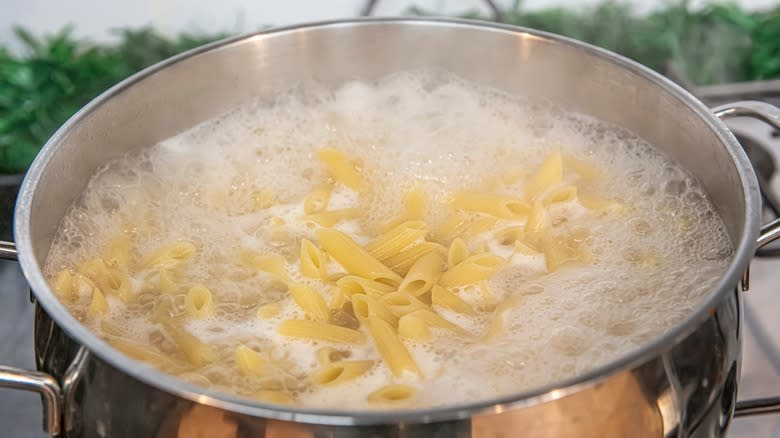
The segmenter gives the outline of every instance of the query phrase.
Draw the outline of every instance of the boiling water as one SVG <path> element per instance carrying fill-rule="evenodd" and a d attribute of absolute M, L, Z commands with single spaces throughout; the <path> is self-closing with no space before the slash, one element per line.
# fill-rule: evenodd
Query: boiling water
<path fill-rule="evenodd" d="M 135 154 L 108 164 L 94 176 L 80 201 L 65 216 L 45 267 L 48 277 L 102 254 L 117 235 L 130 236 L 131 260 L 142 260 L 164 244 L 184 240 L 195 243 L 198 254 L 175 272 L 175 282 L 208 286 L 216 300 L 216 312 L 203 320 L 182 317 L 185 289 L 163 295 L 149 283 L 150 270 L 131 270 L 134 299 L 127 304 L 108 295 L 109 312 L 100 317 L 87 314 L 91 293 L 83 290 L 65 303 L 82 322 L 108 340 L 122 338 L 151 347 L 183 365 L 187 358 L 154 317 L 158 312 L 184 320 L 187 331 L 215 349 L 219 359 L 207 364 L 161 368 L 191 381 L 251 397 L 262 388 L 285 391 L 300 405 L 343 408 L 373 408 L 366 395 L 387 383 L 404 383 L 417 388 L 417 395 L 401 407 L 462 403 L 529 389 L 592 370 L 634 350 L 668 330 L 696 307 L 726 268 L 733 250 L 722 223 L 697 182 L 684 170 L 641 139 L 589 118 L 531 104 L 435 71 L 400 73 L 372 83 L 352 82 L 335 91 L 309 86 L 280 95 L 275 102 L 252 102 Z M 361 346 L 335 346 L 345 357 L 378 361 L 365 375 L 336 386 L 312 385 L 306 378 L 319 367 L 314 353 L 328 343 L 288 338 L 276 333 L 280 320 L 305 318 L 280 281 L 241 264 L 240 251 L 284 255 L 293 280 L 307 283 L 329 297 L 321 282 L 299 276 L 296 261 L 303 236 L 315 241 L 316 226 L 301 220 L 304 196 L 329 179 L 315 152 L 324 146 L 339 149 L 356 162 L 370 189 L 358 194 L 336 183 L 328 209 L 358 207 L 362 216 L 335 225 L 364 245 L 383 223 L 403 211 L 402 198 L 412 186 L 422 189 L 427 198 L 424 219 L 434 229 L 453 213 L 445 204 L 458 189 L 516 196 L 523 193 L 523 183 L 553 151 L 589 163 L 601 171 L 597 178 L 583 178 L 566 169 L 563 181 L 577 185 L 579 191 L 613 201 L 619 207 L 599 215 L 572 200 L 549 210 L 556 228 L 583 231 L 587 260 L 547 273 L 543 256 L 519 256 L 486 232 L 467 241 L 474 252 L 486 248 L 510 261 L 485 284 L 495 303 L 515 295 L 519 300 L 502 314 L 504 333 L 488 341 L 481 338 L 494 315 L 490 308 L 473 317 L 438 308 L 441 315 L 467 330 L 472 337 L 437 331 L 430 342 L 405 342 L 425 376 L 393 376 L 370 341 Z M 240 343 L 265 354 L 277 367 L 270 377 L 245 376 L 237 372 L 234 350 Z M 282 312 L 270 318 L 258 318 L 258 307 L 279 302 Z M 458 292 L 475 307 L 483 297 L 476 286 Z M 495 230 L 525 222 L 500 221 Z M 330 272 L 342 270 L 334 261 Z"/>

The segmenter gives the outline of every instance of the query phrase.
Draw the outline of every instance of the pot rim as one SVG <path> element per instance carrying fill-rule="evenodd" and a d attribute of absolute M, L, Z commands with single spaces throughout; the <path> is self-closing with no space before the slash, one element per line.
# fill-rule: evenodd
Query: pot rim
<path fill-rule="evenodd" d="M 631 369 L 661 354 L 689 334 L 721 301 L 738 284 L 752 257 L 760 223 L 760 199 L 755 174 L 746 155 L 730 131 L 705 105 L 679 86 L 645 66 L 609 51 L 566 37 L 515 26 L 472 20 L 445 18 L 375 17 L 320 21 L 275 28 L 230 38 L 187 51 L 142 70 L 104 92 L 81 109 L 56 131 L 43 147 L 26 174 L 17 201 L 14 229 L 21 267 L 39 303 L 54 321 L 73 338 L 102 360 L 140 381 L 172 394 L 202 404 L 247 415 L 306 423 L 346 426 L 387 424 L 400 422 L 423 423 L 464 419 L 481 414 L 497 414 L 509 409 L 537 404 L 557 399 L 597 384 L 613 374 Z M 383 25 L 388 24 L 406 26 L 463 27 L 482 31 L 531 36 L 585 51 L 644 78 L 695 112 L 717 136 L 736 165 L 745 201 L 744 222 L 732 261 L 728 269 L 702 303 L 683 321 L 658 338 L 639 349 L 584 374 L 533 389 L 476 402 L 422 409 L 404 409 L 385 411 L 332 410 L 271 405 L 190 384 L 123 355 L 76 320 L 60 302 L 47 283 L 36 260 L 30 233 L 31 207 L 38 183 L 59 144 L 73 128 L 105 102 L 153 74 L 179 62 L 204 53 L 221 49 L 252 39 L 260 39 L 310 29 Z"/>

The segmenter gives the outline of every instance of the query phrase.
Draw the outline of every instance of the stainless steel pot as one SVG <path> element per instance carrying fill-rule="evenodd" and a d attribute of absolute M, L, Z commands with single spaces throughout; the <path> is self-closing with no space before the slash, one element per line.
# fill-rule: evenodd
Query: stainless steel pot
<path fill-rule="evenodd" d="M 762 103 L 739 103 L 710 111 L 688 93 L 644 67 L 609 52 L 553 35 L 501 25 L 453 20 L 409 19 L 375 19 L 331 22 L 283 28 L 232 39 L 197 49 L 145 70 L 104 93 L 67 122 L 46 144 L 27 174 L 18 199 L 15 223 L 16 251 L 9 242 L 0 248 L 4 258 L 18 258 L 36 299 L 35 348 L 39 372 L 0 367 L 0 386 L 40 392 L 44 400 L 45 430 L 70 437 L 364 437 L 615 436 L 722 436 L 737 408 L 736 415 L 776 410 L 780 399 L 736 403 L 741 347 L 741 295 L 748 285 L 747 269 L 755 248 L 780 237 L 780 221 L 760 229 L 760 199 L 754 172 L 738 143 L 718 117 L 743 116 L 757 117 L 780 128 L 780 111 Z M 723 219 L 736 249 L 734 261 L 704 302 L 686 320 L 644 348 L 585 375 L 508 397 L 443 408 L 382 412 L 331 411 L 267 405 L 197 387 L 158 372 L 119 354 L 80 324 L 61 306 L 40 271 L 60 219 L 100 164 L 136 148 L 151 145 L 254 97 L 267 97 L 294 84 L 312 79 L 334 86 L 351 79 L 370 79 L 396 71 L 434 65 L 508 92 L 546 100 L 629 129 L 676 158 L 700 179 Z"/>

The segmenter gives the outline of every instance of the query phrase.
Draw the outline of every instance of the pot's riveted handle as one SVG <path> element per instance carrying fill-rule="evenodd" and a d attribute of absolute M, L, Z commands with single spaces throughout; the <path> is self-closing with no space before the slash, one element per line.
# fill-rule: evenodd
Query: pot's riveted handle
<path fill-rule="evenodd" d="M 43 427 L 45 432 L 52 436 L 60 435 L 62 392 L 58 381 L 51 375 L 41 372 L 0 365 L 0 388 L 15 389 L 36 392 L 41 395 L 43 403 Z M 0 259 L 7 260 L 17 260 L 17 252 L 15 246 L 12 242 L 0 241 Z"/>
<path fill-rule="evenodd" d="M 712 109 L 713 113 L 718 117 L 722 119 L 738 117 L 748 117 L 760 120 L 779 130 L 780 130 L 780 109 L 768 103 L 756 101 L 740 101 L 732 103 L 725 104 Z M 757 241 L 757 248 L 760 248 L 777 239 L 780 238 L 780 217 L 763 226 Z"/>
<path fill-rule="evenodd" d="M 770 104 L 757 101 L 739 101 L 733 103 L 725 104 L 712 109 L 713 113 L 718 117 L 722 119 L 737 117 L 748 117 L 760 120 L 780 130 L 780 109 Z M 734 415 L 737 417 L 780 412 L 780 397 L 772 397 L 763 399 L 741 400 L 736 403 Z M 780 217 L 762 226 L 756 245 L 756 250 L 780 238 Z M 747 285 L 749 279 L 747 271 L 743 279 L 743 287 Z"/>

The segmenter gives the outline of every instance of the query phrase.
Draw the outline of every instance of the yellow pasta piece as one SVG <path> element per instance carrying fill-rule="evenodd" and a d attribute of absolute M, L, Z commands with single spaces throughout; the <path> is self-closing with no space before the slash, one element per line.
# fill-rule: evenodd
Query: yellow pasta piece
<path fill-rule="evenodd" d="M 331 298 L 328 304 L 329 308 L 335 310 L 341 309 L 349 301 L 349 297 L 345 291 L 337 287 L 331 289 Z"/>
<path fill-rule="evenodd" d="M 541 253 L 533 247 L 526 243 L 522 242 L 518 240 L 514 242 L 514 247 L 517 253 L 528 256 L 532 256 Z"/>
<path fill-rule="evenodd" d="M 416 340 L 428 340 L 431 336 L 429 328 L 427 323 L 416 315 L 410 314 L 406 314 L 399 319 L 398 326 L 398 333 L 401 338 Z"/>
<path fill-rule="evenodd" d="M 310 241 L 307 239 L 301 239 L 300 260 L 300 270 L 303 275 L 310 278 L 323 279 L 327 277 L 327 266 L 328 262 L 327 255 L 318 248 Z"/>
<path fill-rule="evenodd" d="M 548 190 L 544 195 L 542 202 L 545 206 L 546 205 L 557 203 L 569 202 L 577 200 L 577 188 L 573 186 L 561 186 Z"/>
<path fill-rule="evenodd" d="M 325 365 L 311 376 L 311 379 L 314 383 L 322 385 L 334 385 L 346 382 L 354 379 L 366 373 L 375 363 L 370 360 L 351 360 L 343 361 L 331 362 Z"/>
<path fill-rule="evenodd" d="M 390 257 L 399 253 L 410 245 L 424 237 L 428 231 L 427 225 L 421 221 L 406 221 L 387 232 L 366 245 L 365 249 L 368 253 L 379 261 L 383 261 Z"/>
<path fill-rule="evenodd" d="M 489 278 L 496 272 L 503 267 L 506 262 L 502 257 L 497 256 L 487 253 L 481 253 L 472 256 L 442 274 L 439 280 L 439 284 L 444 287 L 456 287 L 475 283 Z"/>
<path fill-rule="evenodd" d="M 581 250 L 579 243 L 572 240 L 565 240 L 557 236 L 546 235 L 541 238 L 540 244 L 540 248 L 545 255 L 546 266 L 549 272 L 553 272 L 565 264 L 571 262 L 579 262 L 584 261 L 585 257 Z"/>
<path fill-rule="evenodd" d="M 387 364 L 394 376 L 399 377 L 406 371 L 416 374 L 420 376 L 423 374 L 406 347 L 398 337 L 391 326 L 385 321 L 379 318 L 369 318 L 368 323 L 368 327 L 377 349 L 384 362 Z"/>
<path fill-rule="evenodd" d="M 536 202 L 534 205 L 526 223 L 524 230 L 528 240 L 533 244 L 536 244 L 550 226 L 551 221 L 546 209 L 541 202 Z"/>
<path fill-rule="evenodd" d="M 433 305 L 438 305 L 447 308 L 456 312 L 471 315 L 475 315 L 476 313 L 470 304 L 466 302 L 456 294 L 438 285 L 433 287 L 431 297 Z"/>
<path fill-rule="evenodd" d="M 188 361 L 195 366 L 202 366 L 207 363 L 212 362 L 218 359 L 216 352 L 207 344 L 203 342 L 195 336 L 191 334 L 184 328 L 165 321 L 162 325 L 174 342 L 184 354 Z"/>
<path fill-rule="evenodd" d="M 268 361 L 258 352 L 250 348 L 240 344 L 236 349 L 235 354 L 235 359 L 237 367 L 242 374 L 248 376 L 264 375 L 267 370 Z"/>
<path fill-rule="evenodd" d="M 313 222 L 324 227 L 331 227 L 343 221 L 357 218 L 360 214 L 360 210 L 355 208 L 347 208 L 343 209 L 327 211 L 323 211 L 306 215 L 301 218 L 303 220 Z"/>
<path fill-rule="evenodd" d="M 596 166 L 584 160 L 579 159 L 569 155 L 565 155 L 562 157 L 564 166 L 572 170 L 580 176 L 587 179 L 597 179 L 603 176 L 603 171 Z"/>
<path fill-rule="evenodd" d="M 83 262 L 78 269 L 79 273 L 93 281 L 103 292 L 115 295 L 126 302 L 131 298 L 132 292 L 129 277 L 125 273 L 107 266 L 102 259 L 97 258 Z"/>
<path fill-rule="evenodd" d="M 316 291 L 307 285 L 294 283 L 288 283 L 289 290 L 294 301 L 311 317 L 316 320 L 323 321 L 328 321 L 330 312 L 327 304 L 322 296 Z"/>
<path fill-rule="evenodd" d="M 263 319 L 268 319 L 273 317 L 277 315 L 281 312 L 281 308 L 279 304 L 275 303 L 267 304 L 260 306 L 257 310 L 257 317 Z"/>
<path fill-rule="evenodd" d="M 380 298 L 383 303 L 386 304 L 392 313 L 399 317 L 416 310 L 422 309 L 427 307 L 424 303 L 409 293 L 399 292 L 394 292 L 384 295 Z"/>
<path fill-rule="evenodd" d="M 169 270 L 160 268 L 158 271 L 158 288 L 161 293 L 173 293 L 179 288 L 175 282 L 172 274 Z"/>
<path fill-rule="evenodd" d="M 271 190 L 266 188 L 258 191 L 256 190 L 252 192 L 252 205 L 249 212 L 255 212 L 261 210 L 266 209 L 272 206 L 274 202 L 274 194 Z"/>
<path fill-rule="evenodd" d="M 481 281 L 479 287 L 480 293 L 482 301 L 480 305 L 484 308 L 490 308 L 492 311 L 496 305 L 498 300 L 494 294 L 490 290 L 488 286 L 486 281 Z"/>
<path fill-rule="evenodd" d="M 482 342 L 489 342 L 495 339 L 504 332 L 504 325 L 505 313 L 512 307 L 516 306 L 519 302 L 519 298 L 516 296 L 511 296 L 502 302 L 496 309 L 487 330 L 482 337 Z"/>
<path fill-rule="evenodd" d="M 439 226 L 433 233 L 433 239 L 443 243 L 450 241 L 462 233 L 469 225 L 471 221 L 468 217 L 460 213 L 454 213 L 456 214 L 449 215 Z"/>
<path fill-rule="evenodd" d="M 410 268 L 419 258 L 430 252 L 437 252 L 443 255 L 447 253 L 447 249 L 441 245 L 433 242 L 422 242 L 403 251 L 386 259 L 383 263 L 394 272 L 402 276 L 406 276 Z"/>
<path fill-rule="evenodd" d="M 603 215 L 611 213 L 622 213 L 627 210 L 626 206 L 619 202 L 581 193 L 578 197 L 578 200 L 582 206 L 600 215 Z"/>
<path fill-rule="evenodd" d="M 562 157 L 560 152 L 555 152 L 549 156 L 545 162 L 540 167 L 537 171 L 529 180 L 526 185 L 525 192 L 526 199 L 530 202 L 534 201 L 537 197 L 549 188 L 561 182 L 563 174 L 563 166 Z"/>
<path fill-rule="evenodd" d="M 426 201 L 424 192 L 419 186 L 414 186 L 404 195 L 403 201 L 406 212 L 408 218 L 416 220 L 422 219 L 425 212 L 425 205 Z"/>
<path fill-rule="evenodd" d="M 376 317 L 382 319 L 392 326 L 396 326 L 398 322 L 398 319 L 394 313 L 383 303 L 368 295 L 357 294 L 352 296 L 351 300 L 353 311 L 356 317 L 363 325 L 367 324 L 367 320 L 372 317 Z"/>
<path fill-rule="evenodd" d="M 106 265 L 113 268 L 119 269 L 120 271 L 127 272 L 129 268 L 130 252 L 129 253 L 130 243 L 129 237 L 123 234 L 113 240 L 109 245 L 105 260 Z"/>
<path fill-rule="evenodd" d="M 332 229 L 318 229 L 315 233 L 320 244 L 326 252 L 342 265 L 349 273 L 385 284 L 396 286 L 400 284 L 401 278 L 399 275 L 392 271 L 358 245 L 347 235 L 339 231 Z"/>
<path fill-rule="evenodd" d="M 294 399 L 291 395 L 286 392 L 278 390 L 259 390 L 253 394 L 253 397 L 259 400 L 270 403 L 277 404 L 284 404 L 288 405 L 294 403 Z"/>
<path fill-rule="evenodd" d="M 375 296 L 383 295 L 396 290 L 396 288 L 392 286 L 380 283 L 360 277 L 352 275 L 348 275 L 341 278 L 336 281 L 337 287 L 345 293 L 348 298 L 355 294 L 365 294 Z"/>
<path fill-rule="evenodd" d="M 181 263 L 194 257 L 196 253 L 196 246 L 192 242 L 184 241 L 180 241 L 169 244 L 159 249 L 149 256 L 143 264 L 144 268 L 161 267 L 170 269 Z"/>
<path fill-rule="evenodd" d="M 358 171 L 354 163 L 348 159 L 346 155 L 336 149 L 330 148 L 322 148 L 317 153 L 318 158 L 325 166 L 330 176 L 335 180 L 342 183 L 351 188 L 359 191 L 364 187 L 365 183 L 363 178 Z"/>
<path fill-rule="evenodd" d="M 99 288 L 93 288 L 91 301 L 87 311 L 88 314 L 95 316 L 101 316 L 105 314 L 109 309 L 108 304 L 102 292 Z"/>
<path fill-rule="evenodd" d="M 518 241 L 522 240 L 525 236 L 524 228 L 520 226 L 511 226 L 503 229 L 495 233 L 495 237 L 498 242 L 503 245 L 514 245 Z"/>
<path fill-rule="evenodd" d="M 56 274 L 52 283 L 52 287 L 59 296 L 71 300 L 75 299 L 76 295 L 74 285 L 74 277 L 68 269 L 63 269 Z"/>
<path fill-rule="evenodd" d="M 160 369 L 173 370 L 182 370 L 182 367 L 172 359 L 160 352 L 148 346 L 140 344 L 130 340 L 122 338 L 113 337 L 106 340 L 111 346 L 125 355 L 131 358 Z"/>
<path fill-rule="evenodd" d="M 442 266 L 444 262 L 442 254 L 432 251 L 420 257 L 411 267 L 399 286 L 398 291 L 410 294 L 416 296 L 421 296 L 430 290 L 441 275 L 442 270 Z"/>
<path fill-rule="evenodd" d="M 447 265 L 449 269 L 460 263 L 469 257 L 470 252 L 467 246 L 463 240 L 459 238 L 455 238 L 451 243 L 448 251 L 447 258 Z"/>
<path fill-rule="evenodd" d="M 469 224 L 466 228 L 460 235 L 463 239 L 468 239 L 475 236 L 482 234 L 491 230 L 497 225 L 498 219 L 491 217 L 482 217 L 476 219 Z"/>
<path fill-rule="evenodd" d="M 315 354 L 318 362 L 323 366 L 330 364 L 338 360 L 338 351 L 331 347 L 324 347 L 317 350 Z"/>
<path fill-rule="evenodd" d="M 203 318 L 213 313 L 215 307 L 211 291 L 203 285 L 196 285 L 189 289 L 184 302 L 185 311 L 188 316 L 196 318 Z"/>
<path fill-rule="evenodd" d="M 407 315 L 411 315 L 425 322 L 430 327 L 434 327 L 452 330 L 455 331 L 462 332 L 462 329 L 458 326 L 442 317 L 437 313 L 427 308 L 419 308 L 407 314 Z"/>
<path fill-rule="evenodd" d="M 303 205 L 305 214 L 312 214 L 321 212 L 326 210 L 329 203 L 331 192 L 330 187 L 322 187 L 312 191 L 304 198 Z"/>
<path fill-rule="evenodd" d="M 278 332 L 283 335 L 311 340 L 319 340 L 337 343 L 356 344 L 363 344 L 366 340 L 365 335 L 360 331 L 318 321 L 304 320 L 286 320 L 281 323 L 278 328 Z"/>
<path fill-rule="evenodd" d="M 408 385 L 398 384 L 389 384 L 369 394 L 368 395 L 367 399 L 370 403 L 383 404 L 394 404 L 407 402 L 415 397 L 416 389 Z"/>
<path fill-rule="evenodd" d="M 286 267 L 286 260 L 280 255 L 264 255 L 246 251 L 241 254 L 240 258 L 244 265 L 251 267 L 260 271 L 272 274 L 282 281 L 288 281 L 288 277 Z"/>
<path fill-rule="evenodd" d="M 484 213 L 498 218 L 507 219 L 516 219 L 524 217 L 528 214 L 529 209 L 529 205 L 521 200 L 499 195 L 468 192 L 457 192 L 449 203 L 454 209 Z"/>

